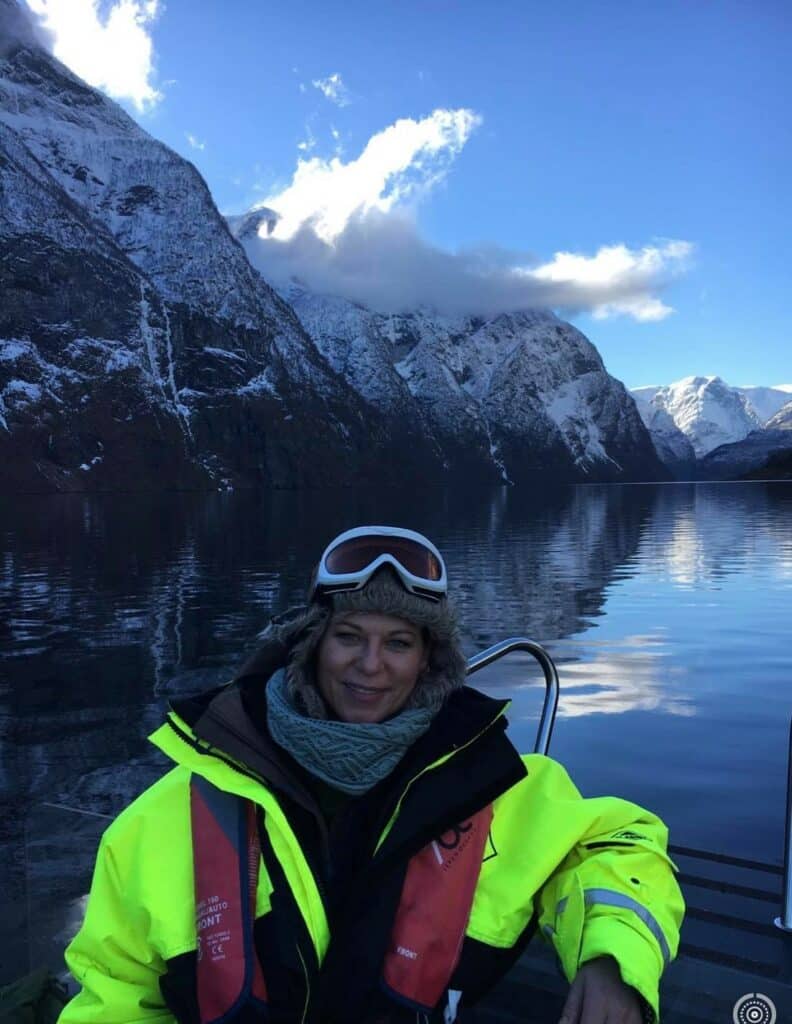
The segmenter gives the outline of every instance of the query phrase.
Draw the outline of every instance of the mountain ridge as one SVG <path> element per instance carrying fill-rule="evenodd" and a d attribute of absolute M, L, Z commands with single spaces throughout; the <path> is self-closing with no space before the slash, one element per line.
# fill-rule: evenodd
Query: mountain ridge
<path fill-rule="evenodd" d="M 414 412 L 442 448 L 450 438 L 462 439 L 465 452 L 489 453 L 504 482 L 521 482 L 552 468 L 566 479 L 666 479 L 662 464 L 654 455 L 637 412 L 623 385 L 607 374 L 598 351 L 581 332 L 548 311 L 529 310 L 488 317 L 442 315 L 426 309 L 398 314 L 379 312 L 345 298 L 309 292 L 293 281 L 280 289 L 329 363 L 346 377 L 362 397 L 388 404 L 396 410 L 412 396 Z M 228 218 L 254 264 L 266 274 L 266 251 L 261 248 L 255 216 L 262 211 L 253 211 L 250 217 Z M 277 212 L 264 210 L 266 225 Z"/>
<path fill-rule="evenodd" d="M 419 311 L 391 319 L 291 287 L 282 295 L 268 284 L 248 254 L 270 212 L 257 212 L 240 242 L 228 229 L 196 168 L 139 127 L 120 107 L 84 83 L 23 33 L 0 49 L 0 236 L 9 255 L 0 270 L 0 447 L 3 481 L 15 489 L 117 490 L 134 488 L 263 486 L 276 487 L 344 486 L 367 482 L 484 483 L 664 478 L 667 474 L 623 385 L 608 375 L 594 346 L 570 325 L 538 311 L 451 322 Z M 20 13 L 13 0 L 0 0 L 0 14 Z"/>

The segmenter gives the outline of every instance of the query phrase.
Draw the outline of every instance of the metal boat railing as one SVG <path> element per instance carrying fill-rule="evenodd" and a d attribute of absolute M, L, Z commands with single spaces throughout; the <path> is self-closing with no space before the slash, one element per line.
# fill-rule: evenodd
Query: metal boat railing
<path fill-rule="evenodd" d="M 515 651 L 524 651 L 531 654 L 541 667 L 545 678 L 545 696 L 535 745 L 534 752 L 546 755 L 549 748 L 559 697 L 559 681 L 555 666 L 550 656 L 542 646 L 528 638 L 517 637 L 504 640 L 470 658 L 467 663 L 467 674 L 471 675 L 477 671 L 491 664 L 505 655 Z"/>
<path fill-rule="evenodd" d="M 788 746 L 786 812 L 785 820 L 784 875 L 782 916 L 774 918 L 774 924 L 780 929 L 788 933 L 792 933 L 792 720 L 791 720 Z"/>

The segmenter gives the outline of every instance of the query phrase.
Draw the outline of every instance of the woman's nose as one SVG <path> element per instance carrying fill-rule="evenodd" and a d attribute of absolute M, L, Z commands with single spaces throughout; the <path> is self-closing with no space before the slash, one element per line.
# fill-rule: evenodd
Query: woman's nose
<path fill-rule="evenodd" d="M 361 653 L 360 662 L 362 670 L 370 674 L 377 672 L 381 668 L 382 662 L 382 649 L 380 644 L 373 640 L 366 642 L 366 643 Z"/>

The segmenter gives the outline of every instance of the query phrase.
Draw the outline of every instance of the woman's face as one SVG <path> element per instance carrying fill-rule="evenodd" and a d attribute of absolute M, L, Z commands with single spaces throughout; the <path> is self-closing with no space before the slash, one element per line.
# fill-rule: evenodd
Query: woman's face
<path fill-rule="evenodd" d="M 377 613 L 348 612 L 334 614 L 320 643 L 317 654 L 317 685 L 323 697 L 339 720 L 355 723 L 378 723 L 394 715 L 403 707 L 428 663 L 428 651 L 420 627 L 404 619 Z"/>

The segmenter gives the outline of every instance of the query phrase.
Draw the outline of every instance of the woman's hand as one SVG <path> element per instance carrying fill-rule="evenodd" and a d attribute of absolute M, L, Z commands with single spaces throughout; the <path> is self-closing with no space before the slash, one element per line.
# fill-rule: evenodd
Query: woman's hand
<path fill-rule="evenodd" d="M 622 981 L 617 961 L 612 956 L 602 956 L 587 962 L 580 967 L 568 994 L 559 1024 L 607 1024 L 638 1024 L 642 1024 L 642 1015 L 640 999 L 636 991 Z"/>

